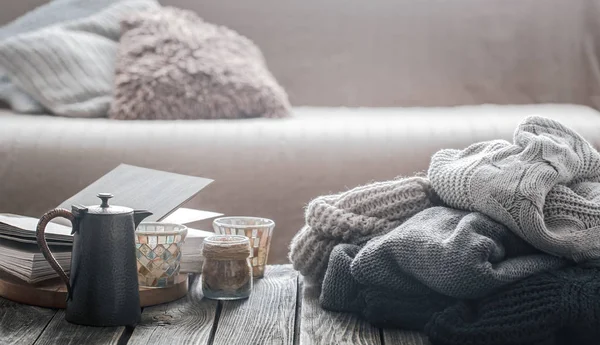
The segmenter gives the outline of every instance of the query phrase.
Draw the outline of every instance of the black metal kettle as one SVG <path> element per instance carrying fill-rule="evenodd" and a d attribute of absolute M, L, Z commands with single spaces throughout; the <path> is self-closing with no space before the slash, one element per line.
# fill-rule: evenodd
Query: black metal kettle
<path fill-rule="evenodd" d="M 73 206 L 71 211 L 59 208 L 50 211 L 43 215 L 39 221 L 36 232 L 37 242 L 45 258 L 65 283 L 68 291 L 66 315 L 66 320 L 72 323 L 94 326 L 121 326 L 134 325 L 139 322 L 141 315 L 135 246 L 135 230 L 140 222 L 153 213 L 143 210 L 135 210 L 124 207 L 109 205 L 108 200 L 114 195 L 100 192 L 101 206 Z M 55 217 L 68 218 L 72 224 L 73 244 L 71 262 L 70 279 L 52 254 L 45 239 L 45 226 Z"/>

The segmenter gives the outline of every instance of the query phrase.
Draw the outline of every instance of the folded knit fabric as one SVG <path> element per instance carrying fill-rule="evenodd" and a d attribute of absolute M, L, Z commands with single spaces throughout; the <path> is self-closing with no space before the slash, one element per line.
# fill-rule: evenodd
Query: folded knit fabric
<path fill-rule="evenodd" d="M 402 291 L 393 291 L 361 284 L 353 277 L 351 270 L 351 265 L 361 246 L 350 244 L 338 244 L 332 251 L 328 267 L 321 288 L 320 303 L 323 308 L 334 311 L 343 312 L 351 312 L 359 314 L 365 319 L 374 324 L 381 327 L 398 327 L 404 329 L 422 331 L 435 312 L 441 311 L 456 303 L 455 299 L 437 293 L 416 281 L 407 280 L 406 285 Z"/>
<path fill-rule="evenodd" d="M 600 257 L 600 154 L 577 133 L 555 121 L 537 116 L 530 116 L 521 123 L 515 132 L 513 143 L 500 140 L 475 144 L 463 150 L 441 150 L 433 156 L 428 175 L 435 190 L 446 204 L 454 208 L 479 211 L 506 225 L 520 237 L 535 247 L 545 252 L 579 261 Z"/>
<path fill-rule="evenodd" d="M 461 302 L 434 315 L 425 328 L 431 342 L 435 345 L 557 345 L 597 345 L 600 341 L 600 271 L 596 268 L 569 267 L 558 271 L 549 272 L 531 277 L 516 284 L 507 289 L 476 302 L 466 303 Z"/>
<path fill-rule="evenodd" d="M 88 17 L 112 4 L 123 0 L 53 0 L 32 10 L 20 17 L 1 27 L 0 28 L 0 41 L 19 35 L 63 22 Z M 43 112 L 44 108 L 30 96 L 12 83 L 0 63 L 0 100 L 5 101 L 15 112 L 30 113 L 36 113 Z"/>
<path fill-rule="evenodd" d="M 118 42 L 121 34 L 120 21 L 127 14 L 158 7 L 156 0 L 124 0 L 116 2 L 102 1 L 98 2 L 88 1 L 73 6 L 91 7 L 89 11 L 74 11 L 79 14 L 73 19 L 38 29 L 17 34 L 0 41 L 0 67 L 8 76 L 13 84 L 54 114 L 72 117 L 97 117 L 106 116 L 112 99 L 114 73 Z M 8 89 L 14 97 L 15 89 Z"/>
<path fill-rule="evenodd" d="M 371 241 L 363 247 L 351 264 L 352 276 L 363 285 L 382 288 L 402 294 L 418 292 L 424 285 L 436 292 L 452 297 L 464 299 L 471 299 L 483 297 L 502 287 L 538 273 L 557 269 L 566 265 L 566 260 L 540 252 L 529 245 L 504 226 L 481 213 L 464 211 L 443 207 L 433 207 L 420 212 L 389 233 Z"/>
<path fill-rule="evenodd" d="M 361 186 L 340 194 L 319 197 L 310 202 L 307 208 L 305 217 L 306 225 L 292 240 L 290 250 L 290 259 L 295 269 L 301 272 L 309 281 L 320 282 L 324 276 L 330 254 L 334 246 L 340 243 L 363 243 L 374 237 L 388 232 L 404 222 L 409 217 L 435 204 L 437 199 L 428 180 L 421 177 L 412 177 Z"/>

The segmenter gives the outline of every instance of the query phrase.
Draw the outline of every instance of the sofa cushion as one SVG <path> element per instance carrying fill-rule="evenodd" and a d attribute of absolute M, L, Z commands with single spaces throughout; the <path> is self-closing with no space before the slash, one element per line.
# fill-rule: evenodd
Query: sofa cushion
<path fill-rule="evenodd" d="M 54 0 L 35 8 L 0 28 L 0 41 L 19 35 L 37 30 L 66 21 L 71 21 L 91 16 L 109 6 L 121 0 L 97 0 L 93 1 L 83 0 Z M 39 113 L 44 112 L 43 106 L 25 92 L 11 82 L 8 76 L 0 65 L 0 100 L 8 105 L 15 111 L 25 113 Z M 10 12 L 15 6 L 14 1 L 9 8 L 3 8 L 3 13 Z"/>
<path fill-rule="evenodd" d="M 99 117 L 107 115 L 111 99 L 114 64 L 120 34 L 119 21 L 123 15 L 159 6 L 155 0 L 128 0 L 112 4 L 106 3 L 104 8 L 85 17 L 75 19 L 29 32 L 19 34 L 0 41 L 0 68 L 6 71 L 12 83 L 55 115 L 75 117 Z M 53 12 L 48 8 L 49 15 Z M 9 103 L 15 103 L 13 98 Z"/>

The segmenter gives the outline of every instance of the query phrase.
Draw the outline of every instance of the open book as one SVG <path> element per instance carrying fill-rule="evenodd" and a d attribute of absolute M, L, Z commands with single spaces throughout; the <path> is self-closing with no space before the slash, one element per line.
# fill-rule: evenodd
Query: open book
<path fill-rule="evenodd" d="M 96 195 L 101 192 L 109 192 L 113 194 L 112 204 L 137 209 L 145 209 L 154 213 L 144 221 L 158 221 L 185 224 L 222 215 L 218 213 L 179 207 L 193 197 L 213 180 L 165 172 L 122 164 L 99 179 L 58 206 L 69 209 L 71 205 L 94 205 L 100 202 Z M 37 246 L 35 233 L 38 219 L 34 218 L 10 214 L 0 214 L 0 252 L 11 255 L 0 255 L 0 268 L 17 277 L 31 283 L 53 278 L 57 276 L 43 257 Z M 46 239 L 65 270 L 70 267 L 70 252 L 73 239 L 70 224 L 64 221 L 52 222 L 46 227 Z M 196 272 L 201 262 L 199 257 L 202 240 L 212 233 L 194 229 L 188 229 L 188 234 L 182 249 L 182 270 Z"/>

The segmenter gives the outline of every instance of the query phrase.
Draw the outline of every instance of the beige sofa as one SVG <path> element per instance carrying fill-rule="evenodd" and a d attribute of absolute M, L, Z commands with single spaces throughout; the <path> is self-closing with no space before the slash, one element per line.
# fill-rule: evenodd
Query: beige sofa
<path fill-rule="evenodd" d="M 431 154 L 442 147 L 463 147 L 473 142 L 495 138 L 509 139 L 516 124 L 526 115 L 537 114 L 559 119 L 573 126 L 600 147 L 600 114 L 591 108 L 571 105 L 533 105 L 529 106 L 482 106 L 426 109 L 376 108 L 349 109 L 345 108 L 295 108 L 293 118 L 281 120 L 258 119 L 241 121 L 151 122 L 117 122 L 104 119 L 71 119 L 48 116 L 23 116 L 4 111 L 0 113 L 0 210 L 37 216 L 59 203 L 122 162 L 137 165 L 212 178 L 216 181 L 191 201 L 192 206 L 233 215 L 257 215 L 274 219 L 277 225 L 273 241 L 272 262 L 284 262 L 289 240 L 303 224 L 303 206 L 312 198 L 325 193 L 335 192 L 374 180 L 384 180 L 425 170 Z"/>
<path fill-rule="evenodd" d="M 596 146 L 600 148 L 600 113 L 594 110 L 597 82 L 595 49 L 596 1 L 529 0 L 524 2 L 478 1 L 433 2 L 378 0 L 366 2 L 357 0 L 299 1 L 258 0 L 254 2 L 170 0 L 161 2 L 195 9 L 208 20 L 228 25 L 253 38 L 263 49 L 270 67 L 289 93 L 295 107 L 293 118 L 278 120 L 159 122 L 118 122 L 101 119 L 71 119 L 48 116 L 17 115 L 6 109 L 0 111 L 0 211 L 38 216 L 122 162 L 216 179 L 189 205 L 232 215 L 254 215 L 272 218 L 277 222 L 270 259 L 273 264 L 285 262 L 289 240 L 303 224 L 303 208 L 310 199 L 322 194 L 341 191 L 357 185 L 425 171 L 432 153 L 443 147 L 460 148 L 477 141 L 499 138 L 510 139 L 515 126 L 525 116 L 535 114 L 556 118 L 578 130 Z M 26 10 L 35 1 L 0 4 L 0 20 L 5 22 Z M 488 103 L 529 105 L 467 105 Z"/>

